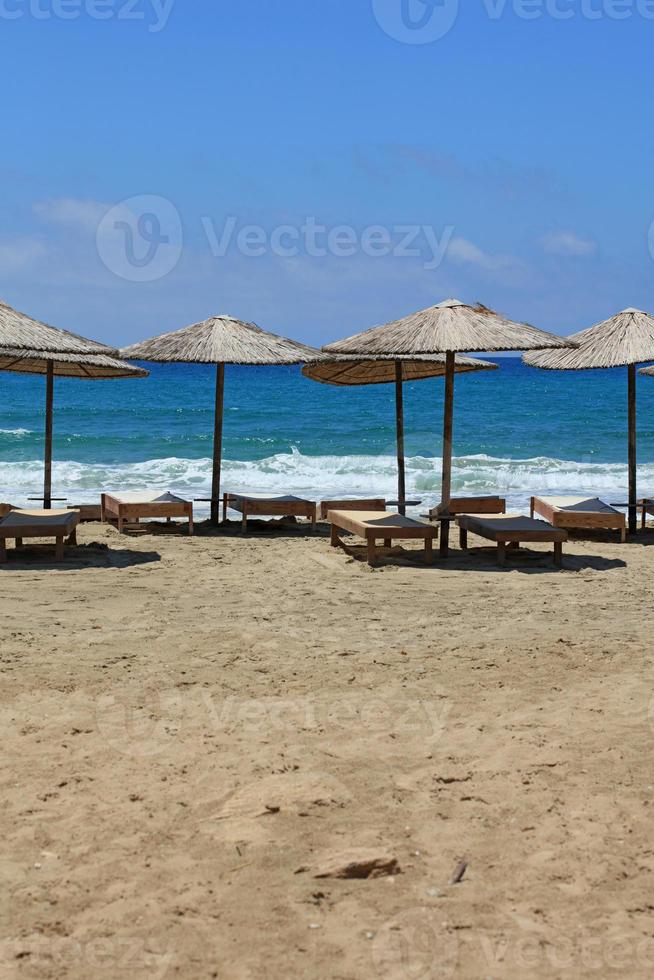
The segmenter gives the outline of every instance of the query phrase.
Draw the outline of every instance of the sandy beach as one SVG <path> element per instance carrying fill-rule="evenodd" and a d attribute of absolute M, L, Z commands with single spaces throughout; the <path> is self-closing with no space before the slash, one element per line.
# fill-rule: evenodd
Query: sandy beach
<path fill-rule="evenodd" d="M 653 671 L 649 620 L 652 530 L 625 547 L 608 535 L 568 542 L 563 572 L 554 572 L 545 553 L 525 552 L 500 571 L 488 547 L 424 568 L 418 552 L 394 551 L 373 571 L 359 548 L 331 550 L 325 525 L 315 537 L 300 528 L 260 527 L 249 537 L 199 528 L 195 538 L 158 528 L 120 537 L 113 528 L 85 523 L 62 565 L 32 547 L 0 568 L 2 703 L 2 936 L 0 976 L 48 978 L 393 978 L 649 977 L 654 972 L 652 807 Z M 330 877 L 348 867 L 375 869 L 369 878 Z"/>

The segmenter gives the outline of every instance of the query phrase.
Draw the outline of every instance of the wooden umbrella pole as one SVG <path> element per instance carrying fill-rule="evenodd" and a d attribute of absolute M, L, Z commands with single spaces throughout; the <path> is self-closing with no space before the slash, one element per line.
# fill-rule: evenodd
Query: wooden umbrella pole
<path fill-rule="evenodd" d="M 396 403 L 397 460 L 398 468 L 398 498 L 399 504 L 398 508 L 401 515 L 406 515 L 406 489 L 405 466 L 404 425 L 403 398 L 403 370 L 401 361 L 395 361 Z"/>
<path fill-rule="evenodd" d="M 446 365 L 444 411 L 443 442 L 441 505 L 444 513 L 448 513 L 451 496 L 452 458 L 453 444 L 453 422 L 455 353 L 449 350 L 446 354 Z"/>
<path fill-rule="evenodd" d="M 629 534 L 636 534 L 638 529 L 637 512 L 637 441 L 636 432 L 637 426 L 636 403 L 636 373 L 637 367 L 634 363 L 628 366 L 628 421 L 629 437 L 628 441 L 629 491 Z"/>
<path fill-rule="evenodd" d="M 216 526 L 220 523 L 220 499 L 223 417 L 224 391 L 224 363 L 219 363 L 216 367 L 215 416 L 214 433 L 213 465 L 211 503 L 211 523 Z"/>
<path fill-rule="evenodd" d="M 47 363 L 46 374 L 46 398 L 45 421 L 44 468 L 44 480 L 43 505 L 45 509 L 51 509 L 52 503 L 52 455 L 53 421 L 54 375 L 54 363 L 50 359 Z"/>

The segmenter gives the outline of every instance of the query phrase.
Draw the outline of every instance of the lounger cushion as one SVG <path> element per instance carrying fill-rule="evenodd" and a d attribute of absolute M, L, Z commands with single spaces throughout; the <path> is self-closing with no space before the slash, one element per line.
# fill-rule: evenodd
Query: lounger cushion
<path fill-rule="evenodd" d="M 0 537 L 6 538 L 17 537 L 58 537 L 69 534 L 76 528 L 80 518 L 79 512 L 67 509 L 63 510 L 54 510 L 37 509 L 33 510 L 13 510 L 0 520 Z"/>
<path fill-rule="evenodd" d="M 534 499 L 561 510 L 589 513 L 619 514 L 621 513 L 597 497 L 593 498 L 577 496 L 537 496 Z"/>
<path fill-rule="evenodd" d="M 110 492 L 105 495 L 118 503 L 129 505 L 165 503 L 175 503 L 184 504 L 188 501 L 169 492 L 151 491 L 122 491 L 120 492 Z"/>

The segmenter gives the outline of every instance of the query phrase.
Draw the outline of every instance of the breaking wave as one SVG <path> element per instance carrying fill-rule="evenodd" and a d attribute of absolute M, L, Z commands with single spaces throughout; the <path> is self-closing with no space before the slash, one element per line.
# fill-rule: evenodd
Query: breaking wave
<path fill-rule="evenodd" d="M 224 460 L 223 465 L 223 488 L 238 491 L 292 493 L 318 499 L 335 496 L 383 495 L 390 499 L 396 496 L 396 459 L 391 456 L 350 455 L 346 456 L 307 456 L 295 450 L 254 461 Z M 485 455 L 456 457 L 453 468 L 453 492 L 460 494 L 499 494 L 506 497 L 511 507 L 526 510 L 531 493 L 561 494 L 578 492 L 601 496 L 611 502 L 624 500 L 627 483 L 626 465 L 539 457 L 527 459 L 498 458 Z M 207 496 L 211 478 L 210 458 L 190 459 L 171 457 L 129 464 L 106 464 L 59 461 L 53 466 L 53 487 L 57 494 L 78 502 L 97 500 L 100 490 L 167 489 L 191 496 Z M 42 483 L 42 461 L 0 463 L 0 498 L 19 502 L 38 492 Z M 428 505 L 438 502 L 440 494 L 441 459 L 416 456 L 406 460 L 408 492 Z M 645 492 L 654 487 L 654 464 L 639 467 L 640 484 Z"/>

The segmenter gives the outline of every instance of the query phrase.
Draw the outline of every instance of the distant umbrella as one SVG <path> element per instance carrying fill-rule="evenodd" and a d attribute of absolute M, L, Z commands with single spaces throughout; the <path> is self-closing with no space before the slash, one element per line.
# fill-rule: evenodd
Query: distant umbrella
<path fill-rule="evenodd" d="M 637 511 L 636 374 L 638 363 L 654 360 L 654 315 L 632 308 L 628 308 L 608 319 L 568 337 L 578 346 L 576 350 L 554 351 L 525 355 L 524 360 L 529 365 L 548 370 L 580 370 L 624 367 L 628 368 L 628 413 L 629 529 L 632 534 L 637 532 Z"/>
<path fill-rule="evenodd" d="M 307 365 L 303 370 L 303 374 L 314 381 L 337 386 L 373 385 L 394 382 L 396 394 L 396 427 L 399 513 L 406 514 L 406 490 L 404 434 L 403 382 L 445 376 L 446 358 L 444 354 L 405 356 L 392 358 L 379 355 L 374 359 L 350 359 L 345 356 L 335 360 Z M 497 364 L 476 359 L 458 356 L 455 362 L 455 373 L 496 370 Z"/>
<path fill-rule="evenodd" d="M 222 314 L 173 332 L 166 333 L 122 349 L 121 355 L 127 358 L 155 362 L 199 363 L 216 364 L 216 388 L 211 506 L 211 518 L 214 525 L 219 523 L 224 391 L 224 370 L 226 364 L 255 365 L 293 365 L 324 359 L 324 355 L 313 348 L 266 331 L 254 324 L 245 322 Z"/>
<path fill-rule="evenodd" d="M 47 510 L 52 506 L 52 456 L 54 377 L 76 377 L 94 380 L 99 379 L 145 377 L 149 373 L 120 361 L 114 349 L 78 335 L 43 323 L 0 302 L 0 370 L 19 373 L 42 374 L 46 376 L 46 395 L 43 504 Z"/>
<path fill-rule="evenodd" d="M 445 396 L 443 441 L 442 504 L 446 512 L 451 496 L 452 448 L 455 354 L 459 352 L 484 352 L 521 350 L 572 346 L 568 340 L 537 329 L 527 324 L 510 321 L 480 304 L 472 306 L 455 299 L 449 299 L 435 306 L 382 326 L 376 327 L 324 347 L 325 352 L 347 355 L 371 356 L 383 354 L 396 356 L 441 353 L 445 354 Z"/>

